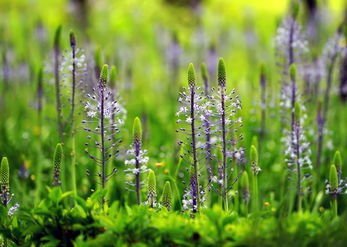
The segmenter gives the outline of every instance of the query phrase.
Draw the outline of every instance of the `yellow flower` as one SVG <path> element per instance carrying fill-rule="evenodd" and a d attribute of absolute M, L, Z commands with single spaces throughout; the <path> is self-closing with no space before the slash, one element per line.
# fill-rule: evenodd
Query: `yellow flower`
<path fill-rule="evenodd" d="M 166 174 L 166 176 L 169 172 L 166 168 L 164 172 Z"/>
<path fill-rule="evenodd" d="M 268 207 L 270 205 L 269 202 L 265 202 L 264 205 L 264 206 Z"/>
<path fill-rule="evenodd" d="M 34 181 L 36 177 L 35 176 L 33 173 L 30 177 L 30 179 Z"/>

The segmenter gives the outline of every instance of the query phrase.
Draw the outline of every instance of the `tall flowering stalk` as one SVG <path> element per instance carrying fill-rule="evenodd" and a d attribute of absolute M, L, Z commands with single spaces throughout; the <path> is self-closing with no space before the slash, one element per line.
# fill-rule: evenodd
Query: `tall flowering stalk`
<path fill-rule="evenodd" d="M 326 185 L 326 194 L 331 194 L 333 214 L 335 218 L 338 214 L 338 210 L 337 201 L 339 195 L 342 194 L 347 194 L 347 178 L 343 179 L 341 179 L 342 173 L 342 162 L 341 158 L 340 153 L 341 152 L 337 151 L 334 156 L 333 162 L 331 166 L 330 167 L 329 178 L 330 179 L 325 181 Z"/>
<path fill-rule="evenodd" d="M 333 38 L 328 41 L 324 49 L 323 54 L 323 62 L 325 66 L 327 71 L 326 76 L 327 85 L 324 93 L 324 97 L 322 113 L 317 113 L 321 115 L 321 121 L 319 126 L 318 143 L 318 148 L 316 162 L 316 168 L 319 169 L 321 161 L 321 156 L 323 145 L 324 136 L 323 132 L 327 119 L 327 115 L 329 107 L 330 92 L 333 78 L 333 74 L 336 64 L 338 56 L 343 50 L 340 46 L 340 41 L 342 37 L 342 32 L 341 27 Z"/>
<path fill-rule="evenodd" d="M 239 141 L 243 139 L 243 135 L 238 133 L 239 128 L 243 126 L 241 117 L 237 118 L 237 114 L 241 107 L 241 103 L 238 95 L 235 95 L 236 92 L 234 88 L 229 94 L 227 94 L 226 83 L 226 73 L 224 61 L 221 57 L 218 63 L 218 91 L 212 89 L 213 94 L 209 97 L 212 108 L 210 130 L 212 134 L 217 137 L 218 141 L 212 147 L 221 155 L 213 155 L 214 160 L 217 162 L 218 166 L 217 176 L 213 177 L 211 185 L 213 190 L 223 197 L 223 208 L 228 212 L 228 192 L 238 180 L 238 176 L 233 176 L 234 167 L 243 159 L 243 150 L 241 147 L 238 151 L 236 147 Z M 214 186 L 216 182 L 218 186 Z"/>
<path fill-rule="evenodd" d="M 206 150 L 208 155 L 212 154 L 211 153 L 211 134 L 209 130 L 210 128 L 210 120 L 208 112 L 206 115 L 205 113 L 204 128 L 209 131 L 205 131 L 206 139 Z M 201 66 L 201 73 L 204 84 L 204 92 L 206 97 L 208 97 L 209 93 L 209 80 L 207 68 L 205 63 L 202 63 Z M 212 160 L 210 156 L 207 160 L 208 164 L 209 165 L 207 169 L 209 177 L 209 180 L 211 180 L 212 172 Z"/>
<path fill-rule="evenodd" d="M 108 73 L 108 66 L 104 65 L 101 71 L 98 86 L 93 89 L 93 94 L 89 94 L 87 95 L 89 99 L 85 104 L 85 109 L 87 112 L 87 117 L 92 120 L 83 120 L 82 123 L 87 125 L 87 123 L 96 125 L 96 127 L 92 129 L 88 127 L 84 127 L 84 130 L 88 132 L 88 142 L 85 143 L 86 147 L 85 151 L 100 169 L 95 174 L 87 169 L 87 176 L 89 177 L 104 189 L 107 183 L 116 172 L 118 170 L 114 167 L 108 175 L 107 172 L 106 167 L 119 153 L 117 146 L 123 141 L 119 139 L 117 142 L 112 142 L 112 136 L 117 134 L 120 132 L 119 128 L 120 124 L 112 124 L 112 116 L 115 115 L 121 119 L 123 113 L 120 108 L 118 102 L 111 99 L 111 93 L 107 87 Z M 95 148 L 100 154 L 100 156 L 91 154 L 88 148 Z"/>
<path fill-rule="evenodd" d="M 261 149 L 264 136 L 265 132 L 266 113 L 266 80 L 265 65 L 263 64 L 261 64 L 260 73 L 260 77 L 261 95 L 261 123 L 259 137 L 259 150 L 261 153 Z"/>
<path fill-rule="evenodd" d="M 126 190 L 131 191 L 136 193 L 137 201 L 138 205 L 142 204 L 141 203 L 141 189 L 145 184 L 145 182 L 141 181 L 141 174 L 146 173 L 151 170 L 147 168 L 147 164 L 149 160 L 147 154 L 147 150 L 142 150 L 142 127 L 140 119 L 137 116 L 134 120 L 133 129 L 133 143 L 127 153 L 132 159 L 125 161 L 125 165 L 134 166 L 134 168 L 130 168 L 123 170 L 127 175 L 131 179 L 134 174 L 135 176 L 135 183 L 131 181 L 127 181 L 126 184 L 127 185 Z"/>
<path fill-rule="evenodd" d="M 67 90 L 66 94 L 69 94 L 68 100 L 71 106 L 70 111 L 70 115 L 69 119 L 71 127 L 71 140 L 72 144 L 71 159 L 72 159 L 71 166 L 71 182 L 74 193 L 77 193 L 76 176 L 76 147 L 75 140 L 76 128 L 75 124 L 76 120 L 76 108 L 78 107 L 78 103 L 82 103 L 83 102 L 82 98 L 85 96 L 84 92 L 87 86 L 85 83 L 86 71 L 86 57 L 81 49 L 77 48 L 77 44 L 75 35 L 73 31 L 70 31 L 70 45 L 71 51 L 67 51 L 62 57 L 61 66 L 61 70 L 63 73 L 62 86 Z"/>
<path fill-rule="evenodd" d="M 58 26 L 55 33 L 54 42 L 54 73 L 55 83 L 56 101 L 57 119 L 58 123 L 58 127 L 60 142 L 63 142 L 63 135 L 64 129 L 62 119 L 61 98 L 60 77 L 60 58 L 61 54 L 60 45 L 60 39 L 62 26 Z"/>
<path fill-rule="evenodd" d="M 208 108 L 208 104 L 199 87 L 196 86 L 196 78 L 193 64 L 190 64 L 188 68 L 188 88 L 183 88 L 183 92 L 180 92 L 178 101 L 181 105 L 178 112 L 176 114 L 179 119 L 175 122 L 182 126 L 176 131 L 186 135 L 185 141 L 179 141 L 178 144 L 183 148 L 183 152 L 180 156 L 188 165 L 187 171 L 189 171 L 189 185 L 187 185 L 182 201 L 184 210 L 188 210 L 190 208 L 192 213 L 196 213 L 206 198 L 202 198 L 206 190 L 201 190 L 199 183 L 200 172 L 198 166 L 199 162 L 209 157 L 205 150 L 206 146 L 206 142 L 204 138 L 204 130 L 203 126 L 205 122 L 206 116 L 209 112 Z"/>
<path fill-rule="evenodd" d="M 258 174 L 261 169 L 260 168 L 258 162 L 258 155 L 257 148 L 253 145 L 252 144 L 250 151 L 250 157 L 252 172 L 253 179 L 252 180 L 252 208 L 253 212 L 257 212 L 259 208 L 259 204 L 258 187 Z"/>
<path fill-rule="evenodd" d="M 287 148 L 285 151 L 286 161 L 289 171 L 289 179 L 294 182 L 295 181 L 297 182 L 293 184 L 297 191 L 297 207 L 299 211 L 301 211 L 302 205 L 302 196 L 304 192 L 309 193 L 311 192 L 311 188 L 307 185 L 308 181 L 311 177 L 312 163 L 310 157 L 311 153 L 310 146 L 306 139 L 304 131 L 302 126 L 304 121 L 303 120 L 301 106 L 297 100 L 295 103 L 294 116 L 294 123 L 293 130 L 289 131 L 287 137 L 285 141 Z"/>

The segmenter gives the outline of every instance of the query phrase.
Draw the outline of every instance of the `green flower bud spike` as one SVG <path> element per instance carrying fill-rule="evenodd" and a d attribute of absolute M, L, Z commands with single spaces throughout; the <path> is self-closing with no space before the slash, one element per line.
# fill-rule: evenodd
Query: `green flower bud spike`
<path fill-rule="evenodd" d="M 113 88 L 115 88 L 116 84 L 117 76 L 117 70 L 115 66 L 111 66 L 110 77 L 110 86 Z"/>
<path fill-rule="evenodd" d="M 3 157 L 1 163 L 1 168 L 0 172 L 1 180 L 1 192 L 4 189 L 8 191 L 9 189 L 9 168 L 8 159 L 5 157 Z"/>
<path fill-rule="evenodd" d="M 140 119 L 137 117 L 136 117 L 133 124 L 133 139 L 134 143 L 141 143 L 142 141 L 142 125 Z"/>
<path fill-rule="evenodd" d="M 153 208 L 155 206 L 156 196 L 156 179 L 155 174 L 153 170 L 152 169 L 149 173 L 148 178 L 148 202 L 151 208 Z"/>
<path fill-rule="evenodd" d="M 189 86 L 195 86 L 196 82 L 196 76 L 194 67 L 192 63 L 190 63 L 188 67 L 188 82 Z"/>
<path fill-rule="evenodd" d="M 337 206 L 338 186 L 338 177 L 336 168 L 334 164 L 330 167 L 329 179 L 330 187 L 330 191 L 332 198 L 332 208 L 334 217 L 336 217 L 338 212 Z"/>
<path fill-rule="evenodd" d="M 296 79 L 296 74 L 297 74 L 296 70 L 296 66 L 295 64 L 291 64 L 289 69 L 290 79 L 293 81 L 297 80 Z"/>
<path fill-rule="evenodd" d="M 70 39 L 70 46 L 73 48 L 77 47 L 76 46 L 76 40 L 75 35 L 73 30 L 70 30 L 70 35 L 69 33 Z"/>
<path fill-rule="evenodd" d="M 252 168 L 254 175 L 257 175 L 259 170 L 258 163 L 258 153 L 256 147 L 253 145 L 252 144 L 250 151 L 250 159 Z"/>
<path fill-rule="evenodd" d="M 248 207 L 249 189 L 249 180 L 247 171 L 244 171 L 241 176 L 241 182 L 240 180 L 242 194 L 243 204 L 241 206 L 242 212 L 243 210 L 244 215 L 248 215 Z"/>
<path fill-rule="evenodd" d="M 11 200 L 9 192 L 9 166 L 8 161 L 6 157 L 3 157 L 1 162 L 0 173 L 1 189 L 1 193 L 0 195 L 2 204 L 6 207 L 9 201 Z"/>
<path fill-rule="evenodd" d="M 259 141 L 258 142 L 258 137 L 257 136 L 253 136 L 252 139 L 252 145 L 254 145 L 256 149 L 258 149 Z"/>
<path fill-rule="evenodd" d="M 297 101 L 295 101 L 295 107 L 294 114 L 295 122 L 299 123 L 300 122 L 301 114 L 301 107 L 299 102 Z"/>
<path fill-rule="evenodd" d="M 220 58 L 218 64 L 218 86 L 223 87 L 227 86 L 226 85 L 226 72 L 224 60 L 223 58 Z"/>
<path fill-rule="evenodd" d="M 162 198 L 162 202 L 163 206 L 167 208 L 168 211 L 171 211 L 172 201 L 173 198 L 172 193 L 171 186 L 169 181 L 166 181 L 165 185 L 164 186 Z"/>
<path fill-rule="evenodd" d="M 63 151 L 62 146 L 59 142 L 56 146 L 53 158 L 54 172 L 54 177 L 53 186 L 61 186 L 61 182 L 60 179 L 59 179 L 62 167 L 63 157 Z"/>
<path fill-rule="evenodd" d="M 333 163 L 336 167 L 336 168 L 338 175 L 339 181 L 341 176 L 342 170 L 342 160 L 341 155 L 339 150 L 337 150 L 334 155 L 333 162 Z"/>
<path fill-rule="evenodd" d="M 205 63 L 202 63 L 201 66 L 201 74 L 204 81 L 208 81 L 208 75 L 207 68 Z"/>
<path fill-rule="evenodd" d="M 105 87 L 108 79 L 108 65 L 104 64 L 106 65 L 103 65 L 100 75 L 100 77 L 99 81 L 101 86 L 104 87 Z"/>
<path fill-rule="evenodd" d="M 54 41 L 54 47 L 55 49 L 59 49 L 60 45 L 60 40 L 62 27 L 63 26 L 59 25 L 56 30 L 55 32 Z"/>

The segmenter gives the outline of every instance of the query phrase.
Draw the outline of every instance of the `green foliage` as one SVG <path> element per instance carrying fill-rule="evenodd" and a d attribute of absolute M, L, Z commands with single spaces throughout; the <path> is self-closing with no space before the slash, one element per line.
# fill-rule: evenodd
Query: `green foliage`
<path fill-rule="evenodd" d="M 0 174 L 1 182 L 1 186 L 4 186 L 8 191 L 9 189 L 9 166 L 7 157 L 3 157 L 1 161 Z"/>
<path fill-rule="evenodd" d="M 133 138 L 134 142 L 141 142 L 142 140 L 142 126 L 141 121 L 137 116 L 134 120 L 133 127 Z"/>
<path fill-rule="evenodd" d="M 163 206 L 167 208 L 168 211 L 171 211 L 172 202 L 173 198 L 171 187 L 171 185 L 169 181 L 166 181 L 165 185 L 164 186 L 162 197 L 162 202 Z"/>
<path fill-rule="evenodd" d="M 196 81 L 196 76 L 194 66 L 191 62 L 188 67 L 188 73 L 187 71 L 188 77 L 188 85 L 195 85 Z"/>
<path fill-rule="evenodd" d="M 103 65 L 100 75 L 100 84 L 103 86 L 105 86 L 107 82 L 108 78 L 108 65 L 106 64 L 104 65 Z"/>
<path fill-rule="evenodd" d="M 218 86 L 223 87 L 227 86 L 226 85 L 226 72 L 224 60 L 223 58 L 220 58 L 218 64 Z"/>

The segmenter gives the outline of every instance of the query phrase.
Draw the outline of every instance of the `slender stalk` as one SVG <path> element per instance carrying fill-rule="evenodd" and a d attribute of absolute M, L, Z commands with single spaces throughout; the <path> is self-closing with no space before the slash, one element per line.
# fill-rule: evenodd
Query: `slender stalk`
<path fill-rule="evenodd" d="M 101 81 L 99 86 L 102 88 L 100 89 L 101 95 L 101 109 L 100 120 L 101 138 L 101 142 L 102 164 L 102 188 L 104 189 L 106 185 L 105 165 L 105 142 L 104 123 L 104 87 L 101 85 Z"/>
<path fill-rule="evenodd" d="M 60 67 L 59 60 L 61 52 L 60 47 L 60 38 L 61 26 L 59 26 L 56 31 L 55 37 L 54 48 L 54 75 L 55 79 L 56 99 L 56 103 L 57 117 L 59 134 L 60 142 L 63 143 L 63 128 L 61 108 L 60 87 L 60 82 L 59 84 L 60 76 Z"/>
<path fill-rule="evenodd" d="M 134 121 L 133 130 L 133 143 L 135 151 L 135 157 L 136 175 L 136 189 L 137 201 L 138 205 L 141 205 L 141 201 L 140 186 L 141 188 L 140 181 L 140 161 L 139 159 L 141 150 L 142 140 L 142 127 L 140 119 L 137 116 Z"/>
<path fill-rule="evenodd" d="M 197 171 L 197 155 L 196 148 L 195 120 L 194 102 L 195 92 L 195 86 L 194 84 L 190 84 L 191 98 L 191 113 L 190 111 L 192 121 L 191 121 L 192 141 L 193 162 L 194 172 L 194 181 L 191 182 L 195 183 L 195 187 L 196 189 L 192 191 L 193 193 L 193 213 L 196 213 L 197 211 L 198 206 L 197 204 L 197 200 L 199 193 L 199 191 L 197 179 L 198 176 Z"/>
<path fill-rule="evenodd" d="M 264 136 L 265 132 L 266 112 L 265 113 L 266 106 L 266 91 L 265 93 L 266 87 L 266 83 L 265 68 L 263 64 L 262 63 L 261 68 L 260 82 L 261 88 L 261 123 L 259 137 L 259 153 L 261 153 L 261 149 Z"/>
<path fill-rule="evenodd" d="M 300 146 L 299 142 L 300 128 L 300 122 L 297 122 L 296 131 L 296 145 L 297 163 L 297 173 L 298 179 L 297 183 L 298 199 L 298 210 L 300 213 L 302 208 L 302 204 L 301 199 L 302 201 L 301 194 L 301 169 L 299 161 L 300 157 Z"/>
<path fill-rule="evenodd" d="M 226 138 L 225 119 L 225 101 L 224 88 L 220 87 L 221 91 L 221 100 L 222 114 L 221 119 L 222 117 L 222 139 L 223 159 L 223 186 L 224 208 L 227 212 L 228 211 L 228 207 L 227 190 L 227 179 L 226 160 L 226 142 L 227 144 Z"/>
<path fill-rule="evenodd" d="M 72 50 L 72 89 L 71 110 L 71 127 L 72 131 L 71 135 L 72 141 L 72 150 L 71 154 L 72 160 L 72 165 L 71 169 L 72 181 L 73 192 L 77 195 L 76 176 L 75 168 L 76 164 L 76 155 L 75 134 L 75 123 L 74 119 L 75 115 L 74 114 L 75 108 L 75 104 L 76 84 L 76 40 L 73 32 L 71 30 L 70 35 L 70 42 Z"/>
<path fill-rule="evenodd" d="M 324 137 L 323 132 L 324 126 L 326 122 L 327 118 L 327 114 L 329 105 L 330 91 L 331 90 L 332 78 L 335 65 L 338 53 L 337 52 L 339 43 L 339 39 L 340 35 L 339 33 L 336 39 L 335 38 L 333 53 L 331 57 L 330 64 L 328 65 L 327 80 L 327 86 L 325 91 L 322 118 L 322 123 L 319 135 L 318 144 L 318 149 L 316 162 L 316 166 L 317 170 L 319 169 L 321 161 L 321 155 Z"/>
<path fill-rule="evenodd" d="M 332 204 L 333 208 L 333 216 L 336 217 L 337 217 L 338 213 L 337 199 L 334 199 L 332 203 L 333 205 Z"/>

